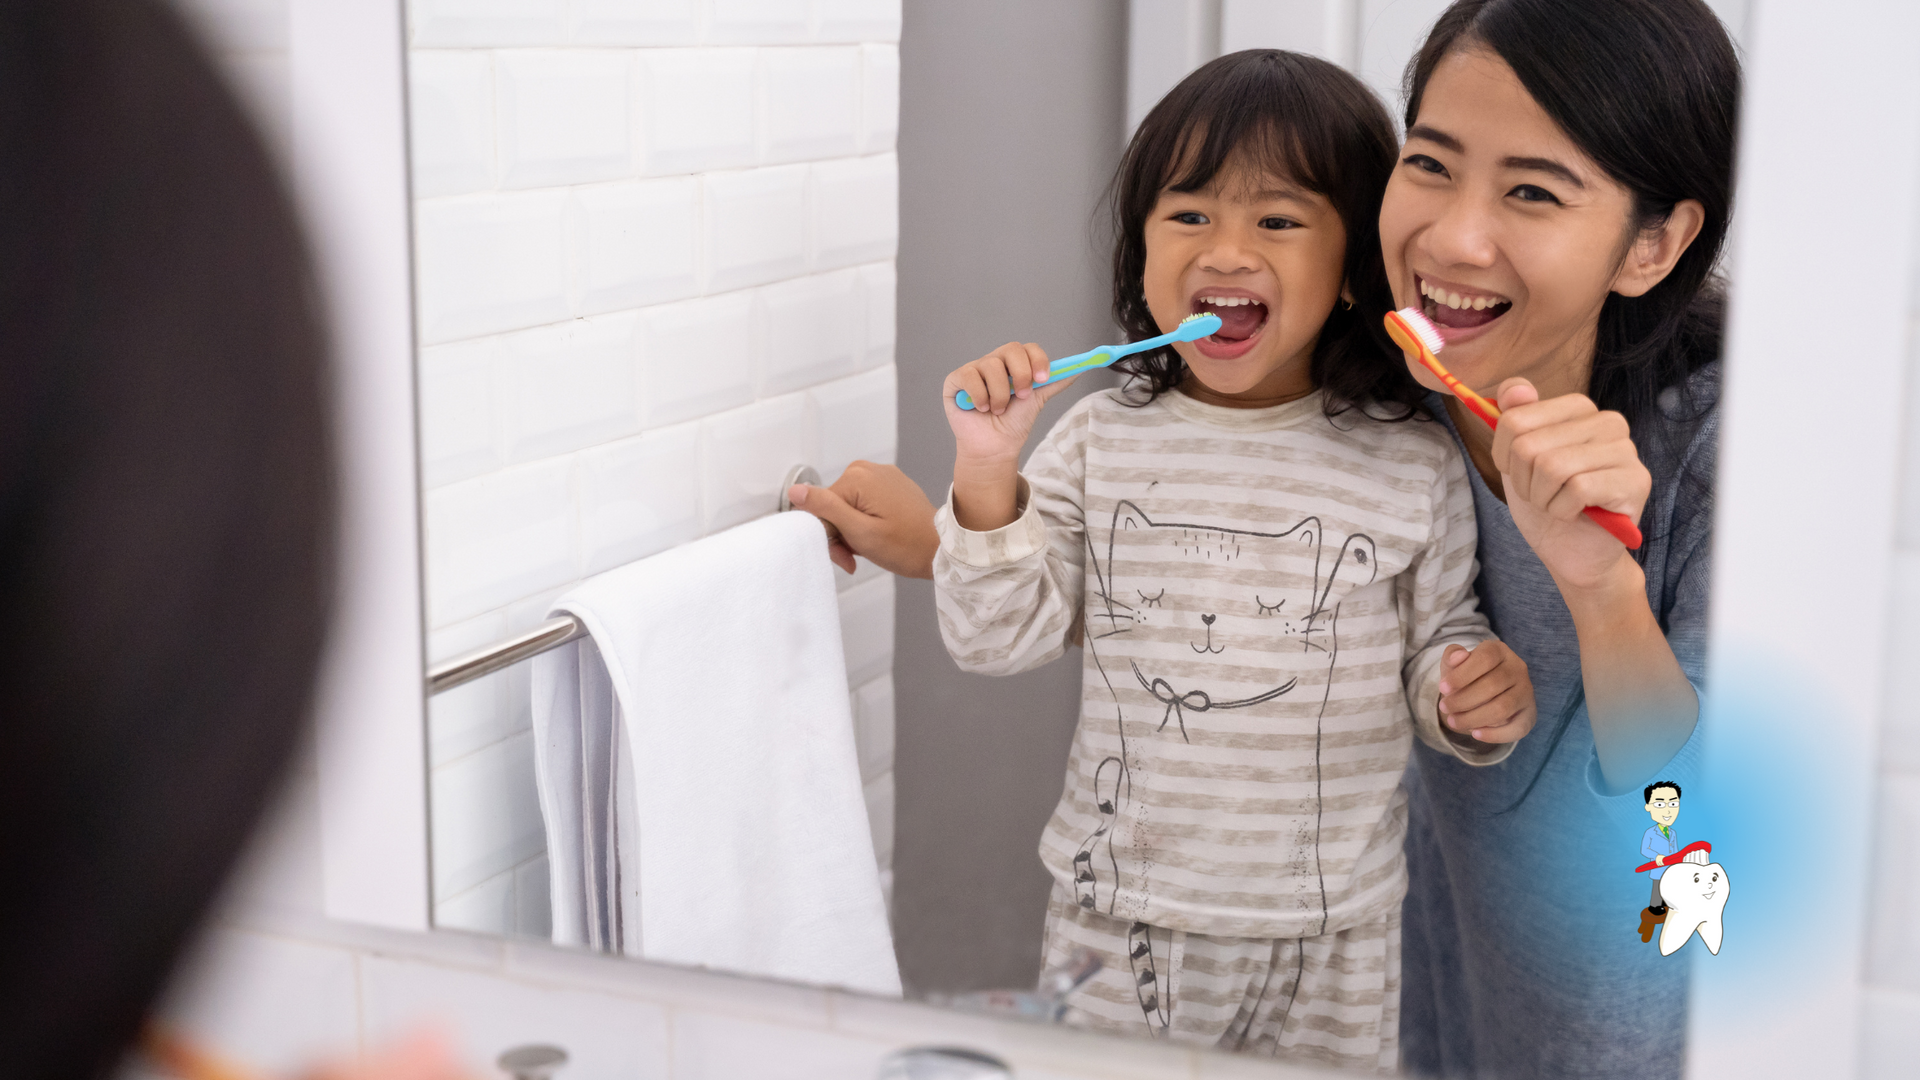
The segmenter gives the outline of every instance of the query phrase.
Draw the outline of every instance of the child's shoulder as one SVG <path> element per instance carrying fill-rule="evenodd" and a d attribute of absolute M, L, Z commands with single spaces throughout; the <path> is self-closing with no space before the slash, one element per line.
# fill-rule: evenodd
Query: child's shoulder
<path fill-rule="evenodd" d="M 1089 393 L 1075 401 L 1055 419 L 1047 435 L 1048 439 L 1083 437 L 1090 428 L 1116 422 L 1129 423 L 1138 422 L 1143 412 L 1152 412 L 1154 403 L 1142 404 L 1136 400 L 1129 399 L 1120 388 L 1108 388 Z"/>
<path fill-rule="evenodd" d="M 1382 419 L 1361 408 L 1351 407 L 1330 416 L 1322 415 L 1320 419 L 1321 431 L 1327 437 L 1371 458 L 1452 473 L 1462 470 L 1461 453 L 1446 425 L 1423 412 L 1409 418 L 1396 420 Z"/>

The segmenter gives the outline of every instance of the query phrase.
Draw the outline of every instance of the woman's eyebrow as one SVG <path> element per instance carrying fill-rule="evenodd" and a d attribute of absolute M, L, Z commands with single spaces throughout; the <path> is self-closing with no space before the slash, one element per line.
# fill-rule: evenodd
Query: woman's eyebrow
<path fill-rule="evenodd" d="M 1587 185 L 1575 172 L 1563 164 L 1550 158 L 1518 156 L 1509 156 L 1502 159 L 1501 164 L 1503 168 L 1542 172 L 1563 180 L 1577 188 L 1585 191 Z M 1445 149 L 1455 153 L 1465 153 L 1464 144 L 1456 137 L 1425 124 L 1416 124 L 1407 131 L 1407 140 L 1420 139 L 1434 143 Z"/>
<path fill-rule="evenodd" d="M 1435 143 L 1445 149 L 1457 153 L 1465 153 L 1464 145 L 1458 138 L 1425 124 L 1416 124 L 1406 132 L 1408 140 L 1419 139 Z"/>
<path fill-rule="evenodd" d="M 1581 178 L 1566 166 L 1550 158 L 1509 156 L 1503 159 L 1501 164 L 1505 168 L 1543 172 L 1563 180 L 1582 190 L 1587 188 Z"/>

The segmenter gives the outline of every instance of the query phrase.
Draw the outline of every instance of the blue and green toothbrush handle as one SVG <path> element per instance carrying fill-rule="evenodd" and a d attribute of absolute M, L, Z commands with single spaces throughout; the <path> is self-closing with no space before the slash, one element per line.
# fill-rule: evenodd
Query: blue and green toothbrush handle
<path fill-rule="evenodd" d="M 1092 369 L 1108 366 L 1126 356 L 1182 341 L 1192 341 L 1215 333 L 1223 326 L 1218 314 L 1205 313 L 1187 316 L 1173 332 L 1130 344 L 1105 346 L 1054 361 L 1049 366 L 1049 377 L 1032 385 L 1037 388 L 1067 379 Z M 972 410 L 975 406 L 967 391 L 961 390 L 955 394 L 955 403 L 961 410 Z"/>

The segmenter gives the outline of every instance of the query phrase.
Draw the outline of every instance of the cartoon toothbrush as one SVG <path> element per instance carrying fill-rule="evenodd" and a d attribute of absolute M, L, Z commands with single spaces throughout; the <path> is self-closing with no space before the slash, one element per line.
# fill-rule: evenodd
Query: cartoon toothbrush
<path fill-rule="evenodd" d="M 1033 384 L 1036 389 L 1071 377 L 1089 370 L 1107 366 L 1126 356 L 1160 347 L 1175 342 L 1192 341 L 1217 333 L 1223 322 L 1216 313 L 1190 314 L 1172 332 L 1130 344 L 1103 346 L 1090 351 L 1056 360 L 1049 364 L 1049 378 Z M 969 410 L 975 408 L 969 394 L 964 390 L 956 392 L 955 403 L 960 409 Z"/>
<path fill-rule="evenodd" d="M 1462 384 L 1441 364 L 1436 355 L 1445 345 L 1444 339 L 1420 310 L 1410 307 L 1388 313 L 1385 317 L 1386 330 L 1395 343 L 1429 370 L 1472 412 L 1492 428 L 1496 427 L 1501 414 L 1498 406 Z M 1585 514 L 1631 550 L 1638 550 L 1644 538 L 1634 522 L 1624 514 L 1590 505 L 1583 510 Z"/>

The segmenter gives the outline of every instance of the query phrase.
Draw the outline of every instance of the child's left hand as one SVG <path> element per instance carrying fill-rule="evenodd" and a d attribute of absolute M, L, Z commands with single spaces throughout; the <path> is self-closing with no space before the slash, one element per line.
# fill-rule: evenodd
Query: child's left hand
<path fill-rule="evenodd" d="M 1438 708 L 1442 725 L 1451 732 L 1486 744 L 1516 743 L 1531 730 L 1537 717 L 1534 693 L 1526 663 L 1505 644 L 1497 640 L 1488 640 L 1471 650 L 1457 644 L 1448 646 L 1443 656 Z"/>

